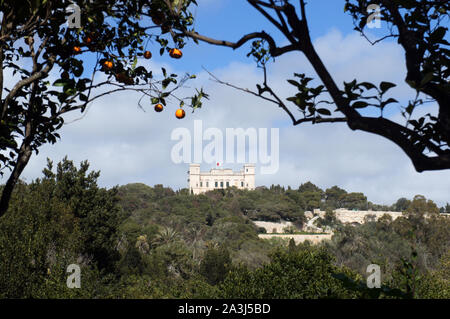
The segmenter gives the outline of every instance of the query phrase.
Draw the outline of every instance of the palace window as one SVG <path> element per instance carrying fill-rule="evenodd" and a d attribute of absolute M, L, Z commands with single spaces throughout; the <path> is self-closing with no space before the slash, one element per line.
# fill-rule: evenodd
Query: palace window
<path fill-rule="evenodd" d="M 218 182 L 216 180 L 215 185 L 216 189 L 218 186 Z"/>
<path fill-rule="evenodd" d="M 241 182 L 241 187 L 244 187 L 244 182 Z"/>
<path fill-rule="evenodd" d="M 203 186 L 202 184 L 204 183 L 200 182 L 200 187 L 204 187 Z"/>
<path fill-rule="evenodd" d="M 229 182 L 227 180 L 226 185 L 226 187 L 229 187 Z"/>
<path fill-rule="evenodd" d="M 223 188 L 223 181 L 220 182 L 220 187 Z"/>

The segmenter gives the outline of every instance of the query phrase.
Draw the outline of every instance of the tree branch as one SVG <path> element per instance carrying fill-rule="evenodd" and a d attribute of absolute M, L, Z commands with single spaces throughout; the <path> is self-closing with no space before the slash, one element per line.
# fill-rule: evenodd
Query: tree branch
<path fill-rule="evenodd" d="M 284 34 L 291 43 L 295 41 L 288 29 L 287 26 L 284 27 L 269 14 L 263 9 L 259 6 L 257 4 L 274 9 L 279 17 L 281 21 L 281 23 L 284 23 L 284 19 L 282 17 L 280 13 L 280 11 L 284 10 L 284 6 L 282 7 L 269 4 L 256 0 L 248 0 L 249 3 L 265 17 Z"/>
<path fill-rule="evenodd" d="M 2 112 L 1 119 L 4 119 L 9 103 L 15 96 L 18 92 L 19 90 L 28 85 L 29 85 L 35 81 L 40 79 L 43 78 L 48 75 L 48 74 L 52 68 L 55 61 L 55 56 L 51 56 L 48 60 L 49 61 L 45 68 L 37 72 L 36 72 L 29 77 L 19 81 L 9 93 L 5 99 L 5 100 L 2 107 Z"/>
<path fill-rule="evenodd" d="M 233 42 L 225 40 L 220 40 L 208 37 L 197 33 L 192 31 L 182 31 L 183 33 L 177 35 L 185 35 L 194 39 L 202 41 L 210 44 L 229 47 L 234 50 L 240 47 L 247 42 L 253 39 L 265 39 L 268 43 L 271 56 L 276 57 L 288 52 L 293 51 L 297 49 L 295 45 L 287 45 L 283 47 L 277 47 L 275 42 L 273 38 L 264 31 L 260 32 L 256 32 L 250 33 L 245 35 L 236 42 Z"/>
<path fill-rule="evenodd" d="M 331 118 L 322 118 L 312 117 L 310 118 L 305 118 L 297 120 L 294 122 L 294 126 L 307 122 L 311 122 L 312 124 L 327 123 L 343 122 L 347 122 L 347 118 L 343 117 Z"/>

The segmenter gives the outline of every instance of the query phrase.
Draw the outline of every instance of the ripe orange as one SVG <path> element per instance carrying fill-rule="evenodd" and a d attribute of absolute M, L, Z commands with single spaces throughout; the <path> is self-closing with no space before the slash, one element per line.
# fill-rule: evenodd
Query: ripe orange
<path fill-rule="evenodd" d="M 160 112 L 163 111 L 163 105 L 161 104 L 156 104 L 154 107 L 154 108 L 156 112 Z"/>
<path fill-rule="evenodd" d="M 143 55 L 145 59 L 150 59 L 152 56 L 151 52 L 149 51 L 145 51 Z"/>
<path fill-rule="evenodd" d="M 68 77 L 70 77 L 68 72 L 66 71 L 65 71 L 61 74 L 61 78 L 66 80 L 70 78 Z"/>
<path fill-rule="evenodd" d="M 92 38 L 89 36 L 85 37 L 84 40 L 85 44 L 90 44 L 92 42 Z"/>
<path fill-rule="evenodd" d="M 107 62 L 106 60 L 103 64 L 103 66 L 106 67 L 104 68 L 109 70 L 113 68 L 113 62 L 107 60 Z"/>
<path fill-rule="evenodd" d="M 78 54 L 79 53 L 81 52 L 81 47 L 77 46 L 74 46 L 73 49 L 74 53 Z"/>
<path fill-rule="evenodd" d="M 181 50 L 180 50 L 176 48 L 172 48 L 169 52 L 169 55 L 173 58 L 178 59 L 182 57 L 182 53 Z"/>
<path fill-rule="evenodd" d="M 180 108 L 176 110 L 175 115 L 178 119 L 181 119 L 185 117 L 185 111 L 182 109 Z"/>

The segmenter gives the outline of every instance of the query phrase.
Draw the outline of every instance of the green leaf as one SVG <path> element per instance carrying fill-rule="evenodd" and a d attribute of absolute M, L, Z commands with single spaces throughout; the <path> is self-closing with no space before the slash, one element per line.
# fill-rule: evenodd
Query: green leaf
<path fill-rule="evenodd" d="M 74 76 L 79 77 L 81 76 L 84 70 L 83 66 L 81 65 L 73 69 L 73 72 Z"/>
<path fill-rule="evenodd" d="M 162 88 L 165 89 L 166 89 L 169 84 L 170 84 L 171 80 L 171 78 L 167 78 L 163 80 L 162 83 Z"/>
<path fill-rule="evenodd" d="M 413 104 L 409 104 L 406 108 L 405 110 L 408 114 L 412 114 L 413 111 L 415 107 Z"/>
<path fill-rule="evenodd" d="M 430 35 L 430 38 L 431 42 L 437 42 L 442 39 L 443 39 L 447 31 L 447 28 L 440 26 Z"/>
<path fill-rule="evenodd" d="M 79 96 L 81 101 L 87 101 L 88 99 L 87 95 L 86 95 L 82 93 L 81 92 Z"/>
<path fill-rule="evenodd" d="M 331 113 L 328 109 L 322 108 L 316 110 L 319 114 L 326 115 L 331 115 Z"/>
<path fill-rule="evenodd" d="M 396 86 L 396 84 L 390 82 L 386 82 L 384 81 L 380 83 L 380 89 L 382 93 L 383 94 L 389 90 L 390 89 Z"/>
<path fill-rule="evenodd" d="M 434 76 L 433 73 L 434 72 L 430 72 L 426 74 L 425 75 L 422 79 L 420 85 L 422 87 L 432 80 Z"/>
<path fill-rule="evenodd" d="M 398 102 L 397 100 L 393 98 L 389 98 L 389 99 L 383 102 L 382 103 L 383 107 L 388 104 L 393 103 L 398 103 Z"/>
<path fill-rule="evenodd" d="M 138 60 L 136 55 L 134 58 L 134 59 L 133 63 L 131 68 L 133 69 L 131 70 L 135 70 Z"/>
<path fill-rule="evenodd" d="M 63 92 L 69 96 L 76 94 L 77 90 L 76 89 L 72 87 L 68 87 L 68 88 L 64 90 L 65 91 Z"/>
<path fill-rule="evenodd" d="M 288 79 L 287 82 L 290 83 L 290 84 L 295 86 L 299 88 L 301 86 L 300 83 L 297 82 L 297 81 L 290 79 Z"/>
<path fill-rule="evenodd" d="M 56 80 L 53 84 L 53 86 L 61 87 L 66 85 L 70 82 L 67 80 L 60 79 Z"/>
<path fill-rule="evenodd" d="M 292 102 L 298 106 L 302 106 L 303 108 L 301 109 L 304 109 L 305 104 L 302 104 L 302 99 L 296 96 L 292 96 L 294 97 L 289 97 L 285 99 L 291 102 Z"/>
<path fill-rule="evenodd" d="M 360 85 L 358 86 L 362 86 L 365 87 L 367 90 L 372 89 L 377 87 L 373 84 L 369 82 L 363 82 L 358 84 Z"/>
<path fill-rule="evenodd" d="M 353 103 L 352 107 L 355 108 L 364 108 L 368 106 L 369 104 L 369 103 L 362 101 L 358 101 L 354 103 Z"/>
<path fill-rule="evenodd" d="M 415 81 L 411 80 L 406 80 L 406 83 L 412 88 L 416 89 L 416 85 Z"/>

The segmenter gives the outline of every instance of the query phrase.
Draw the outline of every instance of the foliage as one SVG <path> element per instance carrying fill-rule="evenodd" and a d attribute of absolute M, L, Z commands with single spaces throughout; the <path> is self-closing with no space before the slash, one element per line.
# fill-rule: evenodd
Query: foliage
<path fill-rule="evenodd" d="M 307 298 L 342 298 L 357 297 L 351 291 L 347 291 L 339 281 L 331 276 L 339 269 L 332 264 L 332 257 L 322 249 L 300 249 L 286 251 L 285 249 L 276 251 L 271 257 L 271 262 L 258 269 L 251 271 L 244 267 L 238 267 L 232 270 L 220 288 L 222 298 L 260 298 L 275 299 L 284 298 L 288 299 Z"/>
<path fill-rule="evenodd" d="M 102 288 L 96 285 L 104 280 L 108 281 L 108 273 L 112 272 L 119 256 L 115 248 L 118 234 L 117 229 L 123 218 L 117 205 L 116 189 L 107 190 L 99 188 L 96 183 L 99 173 L 93 172 L 87 173 L 89 163 L 83 162 L 78 170 L 67 158 L 58 164 L 56 172 L 52 171 L 52 163 L 48 160 L 48 166 L 43 170 L 44 178 L 35 180 L 31 185 L 20 184 L 13 197 L 10 213 L 2 218 L 0 224 L 0 295 L 6 297 L 88 297 Z M 79 264 L 82 268 L 84 289 L 80 290 L 68 290 L 65 286 L 67 276 L 66 269 L 69 264 Z"/>
<path fill-rule="evenodd" d="M 416 196 L 407 209 L 409 213 L 394 220 L 386 215 L 375 222 L 368 222 L 360 226 L 340 226 L 335 233 L 330 243 L 324 244 L 331 253 L 336 256 L 337 263 L 348 267 L 364 275 L 368 264 L 379 264 L 384 277 L 389 285 L 401 288 L 406 293 L 410 293 L 406 287 L 412 283 L 400 282 L 406 279 L 406 275 L 413 271 L 419 273 L 424 278 L 439 268 L 443 258 L 450 251 L 450 220 L 436 213 L 437 208 L 433 202 L 425 199 L 421 196 Z"/>
<path fill-rule="evenodd" d="M 209 247 L 206 251 L 202 260 L 200 264 L 199 272 L 206 278 L 207 282 L 211 285 L 216 285 L 224 280 L 230 268 L 232 263 L 229 252 L 226 248 L 222 247 L 217 248 L 213 247 Z"/>
<path fill-rule="evenodd" d="M 209 96 L 200 89 L 191 97 L 177 98 L 174 92 L 195 76 L 170 74 L 162 67 L 162 77 L 154 76 L 152 71 L 138 64 L 152 42 L 161 55 L 174 47 L 181 48 L 185 45 L 184 36 L 168 32 L 175 28 L 192 29 L 193 16 L 188 7 L 195 4 L 194 0 L 178 1 L 176 5 L 161 0 L 143 1 L 126 1 L 106 0 L 93 3 L 80 0 L 72 1 L 71 8 L 77 13 L 82 13 L 82 24 L 76 27 L 69 26 L 66 10 L 70 4 L 59 1 L 31 1 L 28 5 L 12 0 L 0 2 L 1 22 L 0 71 L 0 99 L 1 103 L 0 144 L 0 175 L 6 167 L 11 173 L 3 190 L 0 205 L 0 217 L 7 209 L 12 191 L 33 152 L 37 152 L 42 145 L 49 143 L 54 144 L 60 136 L 58 131 L 64 124 L 63 115 L 76 111 L 85 112 L 90 103 L 107 94 L 129 90 L 139 93 L 153 104 L 160 103 L 165 105 L 170 98 L 183 105 L 188 105 L 194 109 L 201 107 L 203 99 Z M 3 80 L 9 76 L 12 85 Z"/>
<path fill-rule="evenodd" d="M 303 197 L 305 193 L 325 194 L 313 183 L 306 183 L 298 190 L 275 186 L 248 191 L 243 191 L 232 188 L 222 191 L 214 191 L 199 195 L 191 195 L 183 190 L 178 191 L 159 185 L 130 184 L 106 190 L 97 186 L 98 172 L 89 172 L 87 162 L 82 162 L 79 168 L 65 158 L 54 169 L 51 161 L 43 171 L 43 177 L 28 184 L 21 182 L 14 193 L 9 211 L 0 220 L 0 296 L 20 298 L 274 298 L 400 298 L 408 297 L 427 298 L 448 298 L 448 284 L 450 229 L 450 219 L 440 215 L 435 204 L 419 195 L 410 201 L 403 217 L 393 220 L 387 215 L 359 226 L 346 226 L 336 222 L 332 210 L 328 208 L 321 222 L 334 227 L 332 240 L 318 245 L 308 243 L 296 245 L 294 241 L 264 240 L 258 238 L 258 228 L 251 222 L 270 212 L 279 219 L 291 218 L 301 220 L 305 207 Z M 383 282 L 381 290 L 368 290 L 364 283 L 367 264 L 380 264 Z M 80 264 L 82 275 L 82 289 L 69 289 L 66 285 L 68 264 Z M 325 197 L 321 204 L 328 207 L 336 203 L 336 197 Z M 346 195 L 347 191 L 338 189 L 338 193 Z"/>
<path fill-rule="evenodd" d="M 327 209 L 325 213 L 325 214 L 324 218 L 319 218 L 317 222 L 317 226 L 321 228 L 324 227 L 333 227 L 337 224 L 339 223 L 336 217 L 336 215 L 331 209 Z"/>
<path fill-rule="evenodd" d="M 348 0 L 342 1 L 344 12 L 348 13 L 355 25 L 355 29 L 373 45 L 388 39 L 395 39 L 405 53 L 405 81 L 415 92 L 405 101 L 398 101 L 391 93 L 397 84 L 385 80 L 375 83 L 350 78 L 339 85 L 327 68 L 325 63 L 318 54 L 309 30 L 308 4 L 305 0 L 296 1 L 284 0 L 277 1 L 246 0 L 250 5 L 270 23 L 279 34 L 273 35 L 263 30 L 268 26 L 262 26 L 263 31 L 259 32 L 243 33 L 238 41 L 232 42 L 180 28 L 181 33 L 194 39 L 215 45 L 226 46 L 235 49 L 251 43 L 249 55 L 253 57 L 257 66 L 262 69 L 262 81 L 256 85 L 256 90 L 246 89 L 215 79 L 220 83 L 236 88 L 273 103 L 287 113 L 294 126 L 306 123 L 318 124 L 323 123 L 346 123 L 351 130 L 360 130 L 383 137 L 397 145 L 407 155 L 418 172 L 429 170 L 440 170 L 450 168 L 450 146 L 449 77 L 450 73 L 448 31 L 450 5 L 447 1 L 419 0 L 402 1 L 378 0 L 373 1 L 361 0 Z M 306 74 L 293 71 L 293 77 L 286 82 L 295 88 L 296 94 L 285 98 L 270 86 L 268 68 L 269 62 L 291 52 L 303 54 L 318 76 L 317 82 Z M 381 23 L 385 25 L 382 30 L 384 34 L 378 39 L 372 41 L 366 33 L 375 11 Z M 400 122 L 385 116 L 387 108 L 400 107 L 404 120 Z M 430 102 L 438 104 L 433 113 L 419 112 Z"/>
<path fill-rule="evenodd" d="M 450 255 L 447 251 L 447 254 L 442 257 L 438 268 L 434 270 L 428 272 L 422 275 L 422 280 L 418 284 L 416 288 L 417 296 L 420 298 L 450 299 Z"/>

